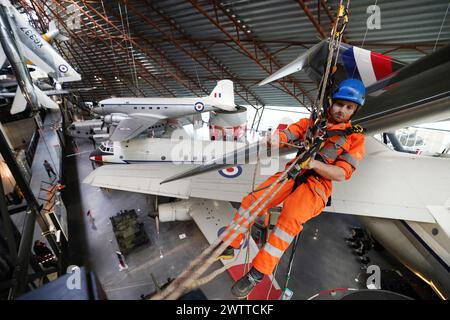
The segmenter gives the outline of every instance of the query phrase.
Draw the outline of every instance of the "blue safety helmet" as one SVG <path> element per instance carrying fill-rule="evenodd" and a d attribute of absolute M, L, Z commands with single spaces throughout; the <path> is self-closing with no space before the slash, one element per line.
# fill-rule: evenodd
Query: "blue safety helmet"
<path fill-rule="evenodd" d="M 333 92 L 332 97 L 333 100 L 339 99 L 353 102 L 361 106 L 365 103 L 365 89 L 364 85 L 361 80 L 355 79 L 346 79 L 339 84 L 337 89 Z"/>

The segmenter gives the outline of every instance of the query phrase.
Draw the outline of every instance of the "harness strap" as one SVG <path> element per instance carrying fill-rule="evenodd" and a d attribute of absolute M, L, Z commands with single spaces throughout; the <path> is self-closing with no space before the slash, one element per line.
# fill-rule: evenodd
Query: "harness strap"
<path fill-rule="evenodd" d="M 297 140 L 299 139 L 295 136 L 296 135 L 289 130 L 290 129 L 286 129 L 281 131 L 282 132 L 287 136 L 289 142 L 290 141 L 292 142 Z"/>
<path fill-rule="evenodd" d="M 319 151 L 316 155 L 315 160 L 321 161 L 327 164 L 330 163 L 325 159 L 331 159 L 333 164 L 337 159 L 348 162 L 352 166 L 356 168 L 359 162 L 349 153 L 344 150 L 339 156 L 337 153 L 337 151 L 342 148 L 345 144 L 347 140 L 347 136 L 353 133 L 363 133 L 364 129 L 359 125 L 355 125 L 351 127 L 344 130 L 330 130 L 326 132 L 326 137 L 340 136 L 332 146 L 323 149 Z M 314 170 L 309 170 L 299 175 L 295 179 L 292 191 L 293 193 L 299 185 L 306 182 L 309 177 L 314 175 L 319 176 Z M 288 139 L 291 139 L 289 134 L 295 137 L 293 139 L 298 139 L 293 135 L 294 134 L 287 129 L 283 131 L 287 135 Z"/>

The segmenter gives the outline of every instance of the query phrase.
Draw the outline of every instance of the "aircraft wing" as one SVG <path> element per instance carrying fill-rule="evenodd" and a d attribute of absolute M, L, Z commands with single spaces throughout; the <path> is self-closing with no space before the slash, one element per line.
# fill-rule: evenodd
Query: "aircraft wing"
<path fill-rule="evenodd" d="M 55 95 L 57 95 L 68 94 L 72 92 L 89 91 L 96 88 L 81 88 L 77 89 L 62 89 L 58 90 L 54 89 L 50 90 L 42 90 L 42 93 L 48 96 Z M 0 97 L 5 98 L 12 98 L 16 96 L 16 92 L 0 92 Z"/>
<path fill-rule="evenodd" d="M 0 69 L 4 68 L 3 67 L 3 66 L 7 60 L 6 54 L 4 52 L 1 46 L 0 47 Z"/>
<path fill-rule="evenodd" d="M 10 111 L 11 114 L 16 114 L 22 112 L 26 109 L 27 102 L 19 86 L 18 85 L 15 93 L 6 93 L 0 94 L 0 97 L 14 97 L 14 99 Z M 51 99 L 35 85 L 33 85 L 33 88 L 38 100 L 39 104 L 40 105 L 46 108 L 53 109 L 59 109 L 58 104 Z"/>
<path fill-rule="evenodd" d="M 54 72 L 54 68 L 51 66 L 37 55 L 34 51 L 30 50 L 27 46 L 22 43 L 22 48 L 24 52 L 25 56 L 29 60 L 35 65 L 41 69 L 46 73 L 48 74 Z"/>
<path fill-rule="evenodd" d="M 252 190 L 252 182 L 254 169 L 254 165 L 250 165 L 238 166 L 230 171 L 226 169 L 212 172 L 198 176 L 192 179 L 185 179 L 160 185 L 165 178 L 175 173 L 183 171 L 195 167 L 195 165 L 179 165 L 172 163 L 146 163 L 144 164 L 120 165 L 106 165 L 98 168 L 92 172 L 82 181 L 93 186 L 135 192 L 173 197 L 184 199 L 193 197 L 198 198 L 218 200 L 239 202 L 245 194 Z M 256 184 L 260 183 L 269 176 L 256 175 Z M 278 170 L 278 166 L 269 171 L 272 174 Z"/>
<path fill-rule="evenodd" d="M 438 218 L 431 206 L 442 206 L 449 198 L 450 180 L 449 159 L 411 155 L 393 151 L 373 138 L 366 138 L 366 155 L 350 181 L 333 183 L 332 205 L 324 210 L 337 213 L 405 220 L 440 224 L 444 231 L 450 233 L 450 226 L 448 220 Z M 254 164 L 239 165 L 233 168 L 223 169 L 160 185 L 161 181 L 168 177 L 195 167 L 195 165 L 179 165 L 171 163 L 147 163 L 145 164 L 119 165 L 103 166 L 90 173 L 82 182 L 99 187 L 180 198 L 197 198 L 238 202 L 253 189 Z M 265 171 L 256 175 L 255 186 L 261 183 L 270 175 L 283 168 L 287 160 L 285 159 L 272 168 L 264 167 Z M 390 176 L 389 185 L 381 178 Z"/>
<path fill-rule="evenodd" d="M 56 78 L 58 82 L 64 82 L 81 81 L 81 75 L 46 41 L 13 6 L 6 3 L 4 5 L 12 16 L 11 20 L 14 22 L 11 25 L 17 35 L 17 41 L 20 42 L 24 52 L 24 56 L 29 60 L 47 73 Z"/>
<path fill-rule="evenodd" d="M 115 141 L 122 141 L 129 140 L 137 136 L 156 123 L 161 120 L 160 118 L 148 117 L 150 116 L 142 117 L 137 117 L 133 116 L 126 119 L 121 120 L 114 130 L 110 137 L 110 140 Z"/>

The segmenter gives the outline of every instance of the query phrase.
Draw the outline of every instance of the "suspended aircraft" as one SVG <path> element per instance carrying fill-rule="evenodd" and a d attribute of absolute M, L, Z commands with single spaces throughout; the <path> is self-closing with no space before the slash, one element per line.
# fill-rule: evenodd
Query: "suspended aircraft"
<path fill-rule="evenodd" d="M 364 82 L 368 95 L 365 106 L 354 118 L 354 122 L 363 125 L 367 130 L 366 155 L 350 181 L 335 183 L 331 203 L 325 210 L 333 213 L 358 215 L 368 227 L 374 237 L 403 263 L 432 287 L 443 298 L 450 298 L 450 194 L 450 181 L 449 158 L 420 156 L 394 151 L 370 135 L 418 123 L 442 120 L 450 118 L 450 78 L 450 45 L 442 48 L 408 65 L 386 56 L 353 46 L 341 44 L 336 82 L 349 77 L 356 77 Z M 255 164 L 239 164 L 235 160 L 225 163 L 214 161 L 201 165 L 180 165 L 165 163 L 153 163 L 103 166 L 90 173 L 83 181 L 92 186 L 178 198 L 179 202 L 159 205 L 160 220 L 193 218 L 210 242 L 215 240 L 218 233 L 230 222 L 235 210 L 230 203 L 239 203 L 244 195 L 252 191 L 253 186 L 262 182 L 270 175 L 283 169 L 288 159 L 283 156 L 271 162 L 258 164 L 265 169 L 254 176 Z M 320 78 L 328 46 L 325 40 L 308 50 L 297 59 L 268 78 L 262 84 L 275 80 L 299 70 L 305 71 L 315 80 Z M 262 297 L 270 286 L 271 280 L 267 278 L 251 298 Z M 243 264 L 229 269 L 232 276 L 235 280 L 242 275 Z M 232 155 L 229 159 L 245 159 L 245 153 L 257 148 L 247 148 Z M 251 245 L 253 255 L 258 249 Z"/>

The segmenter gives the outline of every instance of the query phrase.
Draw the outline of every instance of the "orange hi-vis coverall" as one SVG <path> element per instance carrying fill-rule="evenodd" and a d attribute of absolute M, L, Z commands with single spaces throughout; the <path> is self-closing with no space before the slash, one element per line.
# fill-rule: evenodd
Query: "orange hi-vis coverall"
<path fill-rule="evenodd" d="M 332 191 L 332 181 L 316 174 L 311 176 L 293 191 L 295 180 L 291 179 L 285 184 L 260 212 L 260 216 L 269 209 L 285 202 L 275 227 L 270 234 L 268 240 L 252 261 L 254 267 L 260 272 L 266 274 L 271 274 L 282 255 L 295 237 L 303 228 L 303 224 L 312 218 L 320 214 L 324 208 Z M 328 164 L 332 164 L 341 168 L 345 171 L 345 180 L 350 178 L 358 163 L 364 157 L 364 135 L 360 133 L 352 133 L 348 135 L 337 135 L 327 138 L 323 147 L 318 153 Z M 259 199 L 266 190 L 282 173 L 278 172 L 257 187 L 255 192 L 249 194 L 242 199 L 239 211 L 235 213 L 234 220 L 242 219 L 241 215 L 256 200 L 261 203 L 268 198 L 270 194 L 264 199 Z M 293 143 L 304 138 L 310 120 L 305 118 L 293 123 L 285 130 L 279 132 L 279 141 Z M 351 121 L 346 123 L 328 124 L 327 131 L 344 130 L 351 128 Z M 244 236 L 241 232 L 230 245 L 235 248 L 239 248 Z M 249 229 L 252 225 L 246 222 L 247 215 L 241 223 Z M 253 211 L 258 210 L 257 205 Z"/>

